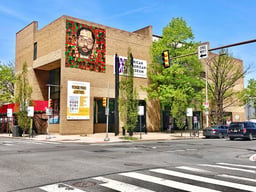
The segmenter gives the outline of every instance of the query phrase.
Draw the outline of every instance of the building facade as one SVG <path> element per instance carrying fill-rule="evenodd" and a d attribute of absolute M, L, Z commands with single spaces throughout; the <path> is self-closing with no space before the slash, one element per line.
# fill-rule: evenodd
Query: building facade
<path fill-rule="evenodd" d="M 161 38 L 152 34 L 152 26 L 148 26 L 133 32 L 129 32 L 80 19 L 64 15 L 39 30 L 36 20 L 25 27 L 16 34 L 16 49 L 15 72 L 18 73 L 22 70 L 22 65 L 26 62 L 28 66 L 28 78 L 33 90 L 32 95 L 32 100 L 41 100 L 46 101 L 51 99 L 52 106 L 52 110 L 49 117 L 49 132 L 63 134 L 90 134 L 106 131 L 106 121 L 105 108 L 102 103 L 104 97 L 109 97 L 109 131 L 115 131 L 115 53 L 119 56 L 119 65 L 118 69 L 121 76 L 124 69 L 124 63 L 127 57 L 129 47 L 133 56 L 134 76 L 134 84 L 138 92 L 139 101 L 139 105 L 144 106 L 144 114 L 142 117 L 142 124 L 146 127 L 148 131 L 154 131 L 167 130 L 171 121 L 167 113 L 163 113 L 160 109 L 160 104 L 156 101 L 151 101 L 147 99 L 147 93 L 142 88 L 148 86 L 147 70 L 148 64 L 151 63 L 150 52 L 150 47 L 155 39 Z M 233 118 L 238 116 L 242 121 L 244 114 L 244 109 L 235 107 L 231 110 L 236 112 L 232 114 Z M 200 121 L 202 128 L 205 123 L 205 116 Z M 120 120 L 118 130 L 121 131 L 123 125 Z"/>
<path fill-rule="evenodd" d="M 16 35 L 16 65 L 15 69 L 16 73 L 20 72 L 25 61 L 28 66 L 29 82 L 33 89 L 32 95 L 32 99 L 43 100 L 52 99 L 52 113 L 49 120 L 49 133 L 72 134 L 88 134 L 106 131 L 106 124 L 105 107 L 102 106 L 102 99 L 109 96 L 109 131 L 113 131 L 114 127 L 115 71 L 115 54 L 119 55 L 119 73 L 122 74 L 124 65 L 130 47 L 134 60 L 134 82 L 139 95 L 140 105 L 144 106 L 145 112 L 142 118 L 149 131 L 158 131 L 160 127 L 159 112 L 159 105 L 145 100 L 147 93 L 141 89 L 141 86 L 147 86 L 148 82 L 147 75 L 147 63 L 150 63 L 150 58 L 149 49 L 152 43 L 152 27 L 150 26 L 138 30 L 134 32 L 129 32 L 67 16 L 62 16 L 38 31 L 38 22 L 33 22 L 21 30 Z M 119 130 L 121 130 L 122 124 L 120 121 Z"/>

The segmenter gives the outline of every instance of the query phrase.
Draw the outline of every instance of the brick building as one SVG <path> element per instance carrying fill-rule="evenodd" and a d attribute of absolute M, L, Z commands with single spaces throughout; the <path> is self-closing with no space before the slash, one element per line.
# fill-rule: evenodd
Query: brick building
<path fill-rule="evenodd" d="M 114 131 L 115 127 L 114 125 L 115 117 L 114 113 L 115 97 L 115 54 L 119 55 L 119 73 L 122 74 L 124 61 L 127 57 L 128 48 L 131 48 L 134 60 L 134 83 L 138 91 L 140 103 L 144 108 L 144 114 L 142 118 L 143 124 L 147 127 L 148 131 L 159 131 L 168 125 L 169 117 L 163 116 L 160 120 L 160 109 L 159 104 L 152 101 L 146 100 L 147 94 L 140 86 L 148 86 L 147 71 L 147 64 L 151 62 L 149 49 L 155 37 L 152 33 L 152 27 L 148 26 L 133 32 L 129 32 L 68 16 L 63 15 L 38 31 L 38 23 L 35 21 L 25 27 L 16 34 L 16 64 L 15 69 L 16 73 L 20 72 L 25 61 L 28 65 L 29 81 L 33 89 L 32 99 L 45 101 L 52 98 L 52 113 L 49 120 L 49 133 L 72 134 L 88 134 L 106 131 L 106 122 L 105 109 L 102 105 L 102 98 L 108 96 L 108 83 L 109 85 L 110 111 L 109 112 L 109 131 Z M 242 117 L 244 112 L 240 109 L 236 112 Z M 119 122 L 119 129 L 121 132 L 122 122 Z"/>
<path fill-rule="evenodd" d="M 72 134 L 87 134 L 99 132 L 104 132 L 106 129 L 106 123 L 105 109 L 102 105 L 102 98 L 107 97 L 109 84 L 110 112 L 109 123 L 111 132 L 114 128 L 114 109 L 115 87 L 115 54 L 118 54 L 120 62 L 119 71 L 121 75 L 125 58 L 126 59 L 129 46 L 133 55 L 135 74 L 134 83 L 139 93 L 140 105 L 145 105 L 145 112 L 142 118 L 149 131 L 154 131 L 159 130 L 159 105 L 151 106 L 154 104 L 144 101 L 148 94 L 139 87 L 148 85 L 147 73 L 147 63 L 150 63 L 150 59 L 149 48 L 152 43 L 152 27 L 150 26 L 138 30 L 134 32 L 129 32 L 71 17 L 67 16 L 62 16 L 38 31 L 38 24 L 35 20 L 16 34 L 16 73 L 20 72 L 25 61 L 28 65 L 29 81 L 33 89 L 32 99 L 43 100 L 47 100 L 51 97 L 53 105 L 53 113 L 50 117 L 49 133 Z M 91 52 L 89 56 L 83 55 L 82 51 L 88 49 L 88 42 L 92 47 Z M 79 49 L 79 43 L 87 44 L 87 47 Z M 79 30 L 85 28 L 92 32 Z M 119 130 L 122 125 L 120 121 Z M 86 33 L 90 35 L 86 37 Z"/>

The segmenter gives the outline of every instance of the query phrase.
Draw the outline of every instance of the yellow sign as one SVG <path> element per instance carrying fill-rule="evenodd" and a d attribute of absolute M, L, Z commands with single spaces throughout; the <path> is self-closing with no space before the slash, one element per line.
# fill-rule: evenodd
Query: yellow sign
<path fill-rule="evenodd" d="M 79 119 L 81 120 L 86 119 L 90 119 L 90 84 L 89 82 L 69 81 L 68 80 L 68 85 L 67 112 L 67 119 L 70 120 L 75 120 Z"/>

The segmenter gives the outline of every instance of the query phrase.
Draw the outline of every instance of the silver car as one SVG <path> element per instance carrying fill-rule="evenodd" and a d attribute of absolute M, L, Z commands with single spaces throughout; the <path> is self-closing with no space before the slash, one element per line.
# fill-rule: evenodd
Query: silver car
<path fill-rule="evenodd" d="M 223 138 L 227 137 L 227 131 L 228 127 L 225 125 L 214 125 L 216 126 L 207 127 L 207 128 L 203 130 L 203 136 L 205 136 L 205 138 Z"/>

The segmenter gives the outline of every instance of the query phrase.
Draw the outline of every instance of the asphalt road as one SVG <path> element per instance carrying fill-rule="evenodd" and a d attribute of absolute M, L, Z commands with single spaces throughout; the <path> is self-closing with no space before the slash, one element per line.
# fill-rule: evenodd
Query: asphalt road
<path fill-rule="evenodd" d="M 0 138 L 0 180 L 1 192 L 54 192 L 56 191 L 61 192 L 70 191 L 74 192 L 119 191 L 233 191 L 256 191 L 256 169 L 255 162 L 248 159 L 253 155 L 256 154 L 255 141 L 244 141 L 242 140 L 230 141 L 226 139 L 203 139 L 138 142 L 90 144 L 63 143 L 17 139 L 13 138 Z"/>

